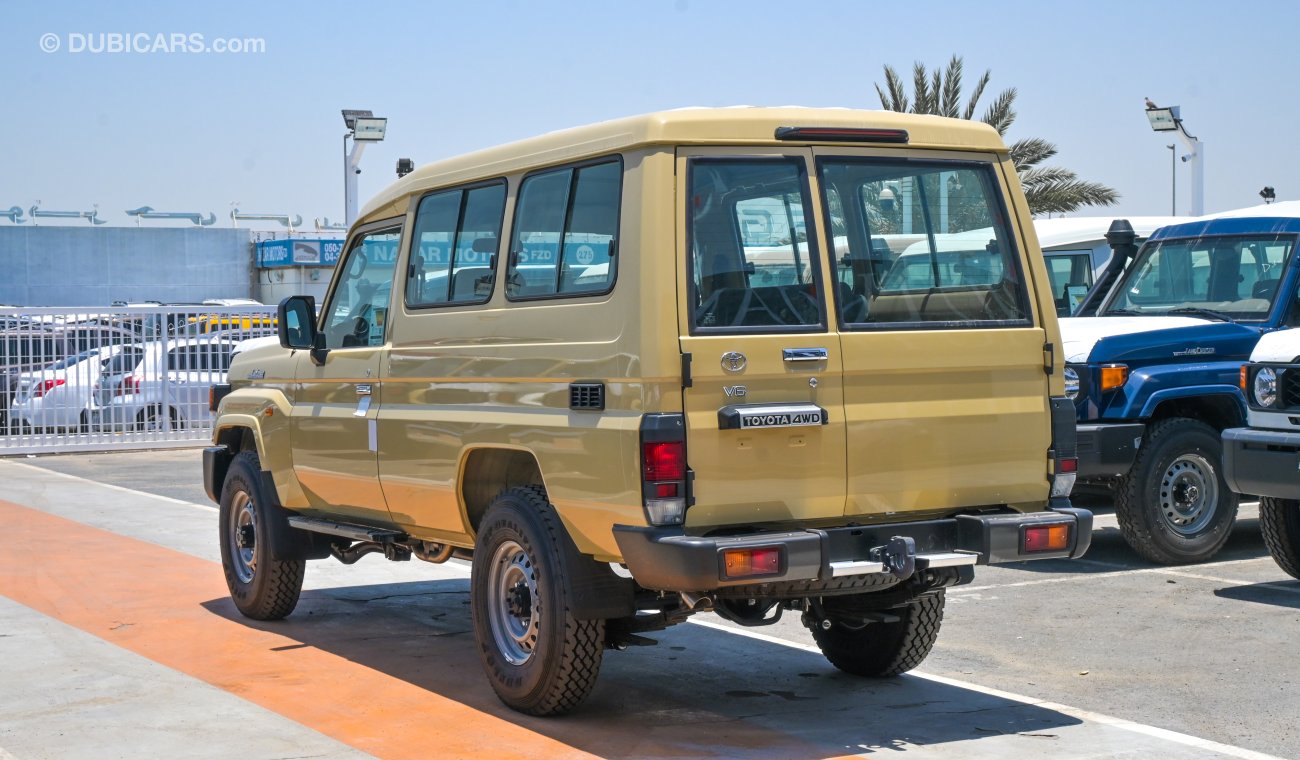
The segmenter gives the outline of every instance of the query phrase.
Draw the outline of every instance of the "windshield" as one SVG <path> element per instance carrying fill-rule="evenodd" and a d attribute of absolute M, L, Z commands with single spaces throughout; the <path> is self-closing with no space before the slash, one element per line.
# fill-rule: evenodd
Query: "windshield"
<path fill-rule="evenodd" d="M 1293 246 L 1292 237 L 1268 236 L 1219 236 L 1189 239 L 1170 239 L 1148 243 L 1129 267 L 1099 315 L 1140 315 L 1203 311 L 1217 312 L 1227 317 L 1249 321 L 1264 319 L 1270 311 Z"/>

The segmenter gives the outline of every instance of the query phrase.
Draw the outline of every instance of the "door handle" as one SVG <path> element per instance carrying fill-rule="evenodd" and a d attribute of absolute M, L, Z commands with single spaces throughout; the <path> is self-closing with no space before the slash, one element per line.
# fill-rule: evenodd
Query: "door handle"
<path fill-rule="evenodd" d="M 371 395 L 372 391 L 371 384 L 358 384 L 356 387 L 356 394 L 366 396 Z"/>
<path fill-rule="evenodd" d="M 782 350 L 784 362 L 818 362 L 827 361 L 828 357 L 827 349 L 823 348 L 787 348 Z"/>

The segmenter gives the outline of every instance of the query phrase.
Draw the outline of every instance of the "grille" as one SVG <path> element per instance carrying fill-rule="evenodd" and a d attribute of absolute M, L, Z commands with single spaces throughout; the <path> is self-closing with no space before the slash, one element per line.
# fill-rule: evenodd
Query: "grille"
<path fill-rule="evenodd" d="M 570 388 L 570 408 L 574 410 L 604 410 L 605 406 L 604 395 L 604 383 L 571 383 Z"/>
<path fill-rule="evenodd" d="M 1300 368 L 1292 368 L 1279 370 L 1279 391 L 1280 403 L 1282 407 L 1289 410 L 1300 409 Z"/>

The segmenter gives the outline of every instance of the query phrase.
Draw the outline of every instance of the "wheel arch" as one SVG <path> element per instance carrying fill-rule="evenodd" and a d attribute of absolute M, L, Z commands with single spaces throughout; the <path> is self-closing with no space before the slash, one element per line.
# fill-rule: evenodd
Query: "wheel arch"
<path fill-rule="evenodd" d="M 1184 417 L 1200 420 L 1220 431 L 1229 428 L 1244 425 L 1246 417 L 1243 399 L 1237 394 L 1221 392 L 1201 395 L 1177 396 L 1151 399 L 1151 412 L 1146 415 L 1152 422 L 1174 417 Z"/>
<path fill-rule="evenodd" d="M 470 536 L 475 536 L 489 506 L 499 494 L 509 488 L 533 486 L 545 486 L 539 462 L 532 451 L 523 447 L 481 446 L 466 449 L 463 453 L 457 481 L 464 522 Z"/>

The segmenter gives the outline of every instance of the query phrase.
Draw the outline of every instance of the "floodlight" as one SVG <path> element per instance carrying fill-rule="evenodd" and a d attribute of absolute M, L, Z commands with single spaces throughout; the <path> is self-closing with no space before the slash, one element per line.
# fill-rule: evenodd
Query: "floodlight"
<path fill-rule="evenodd" d="M 372 117 L 373 113 L 369 110 L 343 109 L 342 113 L 345 123 L 349 130 L 354 129 L 357 118 L 362 117 Z"/>
<path fill-rule="evenodd" d="M 1178 117 L 1175 108 L 1156 108 L 1145 110 L 1153 130 L 1158 132 L 1175 131 L 1179 130 Z"/>
<path fill-rule="evenodd" d="M 355 121 L 353 129 L 353 139 L 359 141 L 382 141 L 385 135 L 387 119 L 382 117 L 358 116 Z"/>

